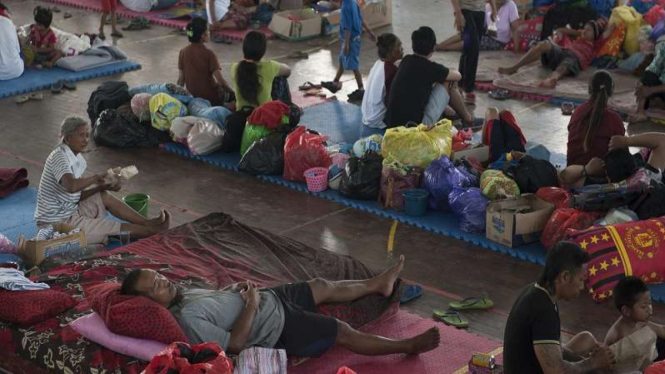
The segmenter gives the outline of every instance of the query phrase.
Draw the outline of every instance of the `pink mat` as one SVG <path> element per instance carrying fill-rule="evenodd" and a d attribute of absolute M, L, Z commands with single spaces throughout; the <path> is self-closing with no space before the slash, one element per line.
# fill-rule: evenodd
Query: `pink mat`
<path fill-rule="evenodd" d="M 432 327 L 438 327 L 441 333 L 441 346 L 433 351 L 417 356 L 393 355 L 388 356 L 372 357 L 363 356 L 351 353 L 343 348 L 335 347 L 319 359 L 311 359 L 296 367 L 289 367 L 289 374 L 334 374 L 340 366 L 346 366 L 360 374 L 425 374 L 454 373 L 458 371 L 463 373 L 473 353 L 480 352 L 488 353 L 497 350 L 501 344 L 482 337 L 471 334 L 404 311 L 400 311 L 392 318 L 375 327 L 369 327 L 367 332 L 378 334 L 393 338 L 404 338 L 423 332 Z"/>
<path fill-rule="evenodd" d="M 336 100 L 334 97 L 322 98 L 314 96 L 304 96 L 304 91 L 295 91 L 291 93 L 293 103 L 304 109 L 305 108 L 317 105 Z"/>
<path fill-rule="evenodd" d="M 263 33 L 267 39 L 274 39 L 275 35 L 268 27 L 263 26 L 259 28 L 254 29 L 250 28 L 242 30 L 221 30 L 213 32 L 215 35 L 222 36 L 228 39 L 242 41 L 247 33 L 251 31 L 257 31 Z"/>

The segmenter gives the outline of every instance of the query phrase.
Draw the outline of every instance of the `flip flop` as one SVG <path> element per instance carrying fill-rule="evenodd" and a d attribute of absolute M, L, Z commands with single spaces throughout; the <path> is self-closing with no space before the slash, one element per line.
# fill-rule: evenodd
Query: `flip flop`
<path fill-rule="evenodd" d="M 321 82 L 321 86 L 329 91 L 334 94 L 340 90 L 342 88 L 338 86 L 336 82 L 331 81 L 327 81 L 325 82 Z"/>
<path fill-rule="evenodd" d="M 17 104 L 22 104 L 30 100 L 29 96 L 27 95 L 22 95 L 15 98 L 14 101 Z"/>
<path fill-rule="evenodd" d="M 51 85 L 50 89 L 52 93 L 57 94 L 61 93 L 64 88 L 64 81 L 61 80 L 56 82 Z"/>
<path fill-rule="evenodd" d="M 433 310 L 433 316 L 440 321 L 449 326 L 452 326 L 458 328 L 467 328 L 469 325 L 468 321 L 463 318 L 457 311 L 453 311 Z"/>
<path fill-rule="evenodd" d="M 71 16 L 73 15 L 69 12 L 65 12 L 63 15 L 63 18 L 66 19 L 73 17 Z"/>
<path fill-rule="evenodd" d="M 287 57 L 287 58 L 294 59 L 307 59 L 309 58 L 309 54 L 305 52 L 301 51 L 297 51 L 290 53 Z"/>
<path fill-rule="evenodd" d="M 32 100 L 39 101 L 43 100 L 43 94 L 41 93 L 33 93 L 29 95 L 29 99 Z"/>
<path fill-rule="evenodd" d="M 575 107 L 573 103 L 571 102 L 565 102 L 561 104 L 561 106 L 562 114 L 568 116 L 572 115 Z"/>
<path fill-rule="evenodd" d="M 308 91 L 312 89 L 321 89 L 322 87 L 321 85 L 317 85 L 308 81 L 303 84 L 304 85 L 299 86 L 299 90 L 302 91 Z"/>
<path fill-rule="evenodd" d="M 72 91 L 77 89 L 77 86 L 75 82 L 71 81 L 64 81 L 63 84 L 64 88 L 68 90 Z"/>
<path fill-rule="evenodd" d="M 111 36 L 117 38 L 122 38 L 124 36 L 121 32 L 115 31 L 111 33 Z"/>
<path fill-rule="evenodd" d="M 400 304 L 404 304 L 408 302 L 416 299 L 423 295 L 423 291 L 422 286 L 418 285 L 408 285 L 404 293 L 400 299 Z"/>
<path fill-rule="evenodd" d="M 508 97 L 509 99 L 509 91 L 504 89 L 494 89 L 496 90 L 492 90 L 488 93 L 491 98 L 502 101 L 507 99 Z"/>
<path fill-rule="evenodd" d="M 325 95 L 319 87 L 319 89 L 313 88 L 312 89 L 305 91 L 304 96 L 307 97 L 313 96 L 317 96 L 317 97 L 323 94 Z"/>
<path fill-rule="evenodd" d="M 486 297 L 470 297 L 458 302 L 453 302 L 449 303 L 449 307 L 453 310 L 458 311 L 476 309 L 484 310 L 491 309 L 494 305 L 493 301 Z"/>

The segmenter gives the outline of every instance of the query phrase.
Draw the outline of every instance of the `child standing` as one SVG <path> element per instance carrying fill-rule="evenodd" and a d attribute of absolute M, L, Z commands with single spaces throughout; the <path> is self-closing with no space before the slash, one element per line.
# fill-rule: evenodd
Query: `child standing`
<path fill-rule="evenodd" d="M 340 35 L 341 49 L 339 57 L 339 67 L 336 75 L 333 81 L 321 82 L 322 86 L 334 94 L 342 88 L 341 77 L 345 70 L 352 70 L 354 74 L 358 86 L 357 90 L 351 93 L 348 97 L 350 101 L 362 101 L 364 94 L 364 88 L 361 74 L 359 68 L 360 63 L 359 59 L 361 43 L 361 34 L 363 29 L 368 33 L 372 41 L 376 41 L 376 37 L 364 21 L 360 12 L 360 7 L 356 0 L 342 0 L 340 26 Z"/>
<path fill-rule="evenodd" d="M 111 25 L 112 31 L 111 36 L 114 37 L 119 38 L 123 37 L 123 34 L 117 30 L 116 25 L 117 19 L 116 12 L 117 4 L 117 0 L 101 0 L 102 8 L 102 13 L 101 20 L 98 37 L 104 41 L 106 37 L 104 31 L 105 26 L 107 19 L 110 13 L 111 19 Z"/>
<path fill-rule="evenodd" d="M 42 66 L 52 68 L 55 62 L 63 56 L 62 52 L 56 48 L 57 39 L 51 27 L 52 17 L 52 13 L 50 9 L 38 6 L 34 9 L 33 14 L 35 23 L 30 28 L 30 43 L 35 53 L 35 58 L 34 62 L 39 69 Z"/>

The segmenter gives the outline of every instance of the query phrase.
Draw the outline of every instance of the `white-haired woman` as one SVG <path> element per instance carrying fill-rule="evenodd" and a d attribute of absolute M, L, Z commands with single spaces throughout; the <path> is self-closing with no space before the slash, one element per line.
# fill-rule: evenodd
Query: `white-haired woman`
<path fill-rule="evenodd" d="M 158 218 L 148 219 L 142 216 L 118 199 L 105 191 L 118 191 L 121 185 L 109 185 L 104 182 L 105 173 L 83 177 L 87 165 L 82 153 L 87 147 L 90 137 L 90 126 L 86 120 L 79 117 L 68 117 L 62 122 L 61 129 L 62 143 L 52 151 L 46 161 L 40 182 L 35 217 L 39 228 L 58 223 L 63 223 L 80 229 L 85 233 L 88 244 L 105 243 L 108 236 L 118 235 L 122 231 L 129 231 L 132 238 L 146 237 L 168 229 L 170 222 L 170 214 L 165 210 Z M 106 219 L 108 212 L 129 223 L 123 223 Z"/>

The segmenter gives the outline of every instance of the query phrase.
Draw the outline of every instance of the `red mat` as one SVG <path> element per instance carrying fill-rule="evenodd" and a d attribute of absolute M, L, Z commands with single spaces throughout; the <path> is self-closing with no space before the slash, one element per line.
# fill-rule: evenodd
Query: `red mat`
<path fill-rule="evenodd" d="M 366 332 L 370 332 L 393 338 L 404 338 L 423 332 L 432 327 L 438 327 L 441 333 L 441 346 L 433 351 L 417 356 L 395 355 L 375 357 L 361 356 L 339 347 L 333 348 L 319 359 L 311 359 L 296 367 L 289 367 L 289 374 L 313 374 L 317 373 L 334 374 L 340 366 L 346 366 L 360 374 L 419 374 L 464 373 L 472 354 L 477 352 L 488 353 L 493 352 L 498 354 L 501 344 L 482 337 L 471 334 L 404 311 L 400 311 L 397 315 L 378 326 L 368 328 Z"/>
<path fill-rule="evenodd" d="M 268 27 L 262 26 L 264 27 L 256 28 L 257 29 L 250 28 L 242 30 L 223 30 L 215 31 L 214 34 L 220 36 L 224 37 L 231 40 L 235 40 L 242 41 L 247 33 L 251 31 L 257 31 L 263 33 L 267 39 L 274 39 L 275 35 Z"/>
<path fill-rule="evenodd" d="M 314 96 L 304 96 L 305 92 L 297 90 L 291 93 L 293 103 L 304 109 L 305 108 L 310 107 L 332 101 L 337 100 L 332 96 L 327 98 L 323 98 Z"/>

